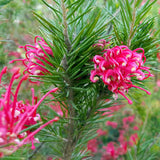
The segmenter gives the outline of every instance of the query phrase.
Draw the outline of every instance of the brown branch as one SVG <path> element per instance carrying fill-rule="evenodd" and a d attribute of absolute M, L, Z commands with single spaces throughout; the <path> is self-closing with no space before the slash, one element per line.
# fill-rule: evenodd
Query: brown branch
<path fill-rule="evenodd" d="M 67 73 L 66 72 L 64 79 L 65 81 L 68 85 L 69 96 L 68 97 L 68 108 L 69 116 L 73 118 L 71 118 L 69 119 L 68 128 L 68 132 L 67 140 L 64 147 L 63 160 L 70 160 L 72 155 L 72 153 L 74 149 L 76 144 L 74 136 L 75 120 L 74 121 L 75 114 L 75 110 L 73 106 L 74 100 L 73 90 L 71 88 L 72 84 Z M 68 53 L 71 49 L 71 44 L 68 33 L 67 15 L 67 11 L 65 5 L 64 0 L 61 0 L 61 4 L 63 16 L 64 32 L 64 38 Z M 64 56 L 62 60 L 61 64 L 66 71 L 68 67 L 66 54 L 64 54 Z"/>

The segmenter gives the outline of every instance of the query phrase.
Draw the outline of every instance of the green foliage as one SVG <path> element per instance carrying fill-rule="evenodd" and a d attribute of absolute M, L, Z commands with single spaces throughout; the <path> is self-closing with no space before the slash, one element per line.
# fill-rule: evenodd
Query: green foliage
<path fill-rule="evenodd" d="M 68 138 L 68 134 L 69 127 L 67 124 L 73 123 L 74 133 L 72 133 L 73 141 L 75 146 L 72 155 L 72 159 L 81 159 L 87 155 L 77 156 L 87 141 L 95 136 L 94 133 L 101 114 L 97 110 L 111 106 L 111 104 L 104 103 L 104 99 L 112 97 L 112 93 L 108 91 L 107 86 L 103 86 L 101 82 L 94 84 L 90 83 L 89 76 L 90 72 L 93 67 L 91 60 L 94 55 L 101 52 L 95 49 L 91 46 L 100 39 L 104 38 L 107 40 L 109 36 L 108 33 L 116 36 L 111 38 L 114 40 L 114 45 L 119 45 L 123 42 L 124 45 L 128 45 L 132 49 L 143 47 L 146 53 L 147 58 L 152 57 L 153 53 L 157 52 L 155 47 L 159 41 L 152 37 L 151 34 L 154 23 L 154 18 L 146 19 L 141 23 L 140 22 L 146 15 L 155 1 L 151 2 L 147 1 L 147 3 L 139 9 L 140 1 L 136 1 L 132 2 L 119 0 L 113 8 L 111 8 L 112 5 L 109 0 L 106 4 L 109 10 L 107 12 L 97 7 L 94 7 L 96 1 L 76 1 L 66 0 L 64 5 L 62 0 L 54 0 L 54 5 L 49 4 L 44 0 L 43 0 L 44 4 L 49 8 L 53 18 L 49 19 L 41 14 L 33 13 L 42 26 L 41 32 L 46 41 L 51 48 L 54 54 L 53 58 L 48 55 L 48 60 L 53 66 L 53 67 L 42 61 L 45 65 L 45 69 L 50 70 L 50 75 L 39 76 L 44 81 L 58 87 L 60 90 L 59 94 L 54 95 L 56 100 L 62 104 L 63 101 L 65 107 L 68 111 L 69 116 L 74 120 L 70 120 L 65 118 L 60 120 L 59 125 L 57 124 L 55 128 L 48 128 L 43 131 L 43 135 L 47 135 L 48 132 L 50 136 L 44 140 L 47 141 L 56 141 L 59 145 L 57 149 L 56 144 L 52 146 L 54 156 L 59 157 L 63 157 L 62 153 L 67 143 L 65 140 Z M 84 137 L 90 137 L 90 138 L 84 141 Z M 137 81 L 134 82 L 138 84 L 143 85 Z M 53 46 L 49 44 L 53 42 Z M 120 13 L 117 17 L 118 11 Z M 54 116 L 56 113 L 52 112 Z M 113 31 L 112 28 L 112 23 L 113 25 Z M 113 15 L 115 11 L 117 12 Z"/>
<path fill-rule="evenodd" d="M 151 2 L 149 0 L 142 6 L 140 6 L 141 2 L 142 1 L 137 1 L 135 0 L 133 3 L 128 1 L 119 1 L 121 0 L 117 1 L 119 2 L 120 17 L 121 21 L 120 22 L 116 21 L 113 22 L 114 32 L 116 36 L 115 43 L 118 45 L 122 45 L 120 44 L 127 45 L 132 49 L 141 48 L 139 47 L 144 48 L 147 58 L 149 57 L 148 54 L 150 54 L 154 55 L 156 52 L 155 46 L 159 43 L 154 35 L 152 36 L 151 37 L 151 32 L 153 35 L 153 32 L 154 18 L 148 18 L 150 17 L 145 18 L 148 13 L 151 9 L 151 8 L 156 1 L 157 0 L 155 0 Z M 150 53 L 149 51 L 150 49 Z"/>
<path fill-rule="evenodd" d="M 117 0 L 98 1 L 94 0 L 54 0 L 50 3 L 46 0 L 42 0 L 44 10 L 48 10 L 45 13 L 39 10 L 32 12 L 40 24 L 40 31 L 43 37 L 53 52 L 54 57 L 49 56 L 44 49 L 40 46 L 47 56 L 47 61 L 53 65 L 50 65 L 39 58 L 45 66 L 38 64 L 40 66 L 48 70 L 50 73 L 42 76 L 31 76 L 31 79 L 40 78 L 39 81 L 45 82 L 39 87 L 44 94 L 51 88 L 56 86 L 60 90 L 54 95 L 54 101 L 61 105 L 64 115 L 66 114 L 64 109 L 68 109 L 68 117 L 60 116 L 47 104 L 48 100 L 47 99 L 38 111 L 41 115 L 43 122 L 47 122 L 57 115 L 61 118 L 58 122 L 48 126 L 39 133 L 38 136 L 41 142 L 37 147 L 40 151 L 37 159 L 41 156 L 42 160 L 46 155 L 50 155 L 55 158 L 62 158 L 67 147 L 68 149 L 73 148 L 71 158 L 73 160 L 90 158 L 90 156 L 85 149 L 88 141 L 96 136 L 97 136 L 96 131 L 99 123 L 109 118 L 101 116 L 103 114 L 99 110 L 113 105 L 112 94 L 104 84 L 100 81 L 96 83 L 91 83 L 89 79 L 91 70 L 94 68 L 92 58 L 97 54 L 101 54 L 101 50 L 93 48 L 93 44 L 97 43 L 98 40 L 103 38 L 111 42 L 111 47 L 117 45 L 128 45 L 130 49 L 144 48 L 147 59 L 146 65 L 156 65 L 155 61 L 157 50 L 156 45 L 159 44 L 159 40 L 157 39 L 159 31 L 155 32 L 153 30 L 155 22 L 155 17 L 148 18 L 147 15 L 156 0 L 150 2 L 149 0 L 142 6 L 140 6 L 142 0 Z M 127 160 L 132 159 L 142 160 L 149 157 L 151 159 L 155 158 L 151 151 L 153 149 L 150 145 L 155 139 L 151 141 L 144 141 L 143 137 L 131 152 L 130 150 L 127 156 Z M 30 21 L 27 25 L 32 27 L 33 17 L 29 14 L 21 10 L 22 4 L 20 5 L 14 3 L 7 9 L 3 11 L 3 17 L 5 14 L 9 21 L 9 24 L 13 22 L 15 17 L 18 16 L 21 20 L 25 17 L 25 21 L 29 17 Z M 141 118 L 145 120 L 145 117 L 148 112 L 144 108 L 140 108 L 141 104 L 140 102 L 141 92 L 139 92 L 130 96 L 138 103 L 136 112 L 141 113 Z M 1 32 L 8 30 L 8 32 L 12 32 L 11 26 L 6 23 L 2 23 L 2 27 Z M 23 28 L 26 24 L 26 23 L 18 25 L 13 23 L 14 28 L 19 27 Z M 144 84 L 139 81 L 133 80 L 135 84 L 144 87 Z M 34 151 L 28 154 L 24 153 L 29 159 L 34 153 Z M 18 151 L 15 155 L 9 156 L 10 160 L 17 155 L 21 156 Z M 41 124 L 37 124 L 28 129 L 34 129 L 36 128 Z M 151 116 L 150 119 L 157 121 L 157 117 Z M 18 11 L 16 13 L 10 8 L 13 8 L 16 7 Z M 5 56 L 2 55 L 3 63 L 6 63 Z M 3 34 L 2 41 L 8 41 Z M 32 6 L 36 5 L 36 1 L 31 1 Z M 43 114 L 47 109 L 47 115 L 45 118 Z M 105 99 L 111 99 L 111 102 L 106 102 Z M 136 89 L 131 89 L 131 93 L 136 91 Z M 105 8 L 102 8 L 102 3 L 105 4 Z M 30 6 L 25 4 L 28 10 Z M 36 34 L 37 30 L 31 31 Z M 97 3 L 100 7 L 96 7 Z M 24 30 L 19 29 L 23 33 Z M 45 152 L 40 153 L 40 152 L 45 150 Z M 17 34 L 16 30 L 14 36 Z"/>
<path fill-rule="evenodd" d="M 1 0 L 0 3 L 0 7 L 2 7 L 2 6 L 6 5 L 12 1 L 14 0 Z"/>
<path fill-rule="evenodd" d="M 157 143 L 156 141 L 158 140 L 159 142 L 159 136 L 158 136 L 155 138 L 153 138 L 147 139 L 146 135 L 142 135 L 138 141 L 138 144 L 134 146 L 131 150 L 128 150 L 128 154 L 126 155 L 126 159 L 129 160 L 135 160 L 133 159 L 140 160 L 158 160 L 158 158 L 155 152 L 153 152 L 153 148 L 155 147 L 155 143 Z"/>
<path fill-rule="evenodd" d="M 43 0 L 44 4 L 49 8 L 53 16 L 53 20 L 49 20 L 45 17 L 40 15 L 35 12 L 34 13 L 37 19 L 42 25 L 41 31 L 45 38 L 45 39 L 53 50 L 54 55 L 53 59 L 50 57 L 48 57 L 49 62 L 53 64 L 54 67 L 51 67 L 45 63 L 47 71 L 48 69 L 52 75 L 45 75 L 41 78 L 51 84 L 58 86 L 61 92 L 58 94 L 54 95 L 56 100 L 64 103 L 71 117 L 72 113 L 70 110 L 75 110 L 74 121 L 74 127 L 73 140 L 75 144 L 75 148 L 72 154 L 72 159 L 81 159 L 86 156 L 86 152 L 81 152 L 82 148 L 85 146 L 87 141 L 93 137 L 94 137 L 95 129 L 101 114 L 97 114 L 99 109 L 104 107 L 108 107 L 112 104 L 104 104 L 104 102 L 100 100 L 106 97 L 110 97 L 111 95 L 106 86 L 102 85 L 101 83 L 97 84 L 92 84 L 89 79 L 90 72 L 93 66 L 91 59 L 96 53 L 94 48 L 91 46 L 100 39 L 108 37 L 107 32 L 108 23 L 111 21 L 111 17 L 107 15 L 107 13 L 98 8 L 94 8 L 95 1 L 66 1 L 65 5 L 67 12 L 67 16 L 63 18 L 64 10 L 62 7 L 64 1 L 55 1 L 56 5 L 52 6 Z M 57 137 L 61 137 L 61 139 L 67 139 L 68 130 L 69 126 L 65 126 L 70 123 L 68 119 L 61 119 L 60 124 L 58 127 L 53 139 L 60 139 Z M 61 145 L 57 149 L 57 145 L 52 145 L 53 150 L 55 151 L 54 156 L 63 157 L 62 152 L 65 148 L 64 147 L 66 142 L 61 141 Z M 67 29 L 68 37 L 65 34 L 65 29 Z M 103 88 L 99 93 L 100 85 Z M 64 65 L 64 59 L 68 63 Z M 66 40 L 67 38 L 69 43 L 67 45 Z M 52 128 L 51 133 L 55 132 Z M 53 46 L 50 45 L 50 42 L 52 42 Z M 67 24 L 64 24 L 66 20 Z M 71 109 L 70 107 L 74 107 Z"/>

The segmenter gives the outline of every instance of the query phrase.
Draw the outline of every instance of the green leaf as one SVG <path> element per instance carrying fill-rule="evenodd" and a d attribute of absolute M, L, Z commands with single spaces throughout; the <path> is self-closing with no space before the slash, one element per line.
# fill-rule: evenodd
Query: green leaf
<path fill-rule="evenodd" d="M 72 16 L 73 16 L 76 11 L 77 11 L 81 4 L 82 5 L 83 4 L 85 0 L 80 0 L 82 1 L 77 1 L 79 2 L 75 8 L 73 9 L 71 9 L 71 13 L 68 14 L 70 15 L 67 15 L 67 19 L 68 19 Z"/>
<path fill-rule="evenodd" d="M 132 13 L 131 10 L 132 12 L 131 3 L 128 1 L 130 0 L 126 0 L 126 4 L 128 13 L 131 21 L 132 19 Z"/>
<path fill-rule="evenodd" d="M 62 31 L 60 30 L 55 26 L 44 18 L 36 13 L 37 12 L 33 12 L 35 16 L 41 20 L 43 22 L 49 26 L 47 27 L 51 27 L 50 28 L 54 33 L 54 30 L 56 30 L 58 34 L 59 33 L 62 34 Z"/>
<path fill-rule="evenodd" d="M 79 19 L 83 17 L 85 15 L 92 10 L 92 8 L 88 8 L 90 9 L 86 9 L 88 10 L 84 12 L 79 16 L 78 16 L 73 20 L 70 22 L 69 21 L 69 25 L 75 22 Z"/>
<path fill-rule="evenodd" d="M 44 4 L 54 12 L 60 21 L 61 21 L 62 13 L 58 10 L 54 8 L 50 5 L 44 0 L 42 0 Z"/>

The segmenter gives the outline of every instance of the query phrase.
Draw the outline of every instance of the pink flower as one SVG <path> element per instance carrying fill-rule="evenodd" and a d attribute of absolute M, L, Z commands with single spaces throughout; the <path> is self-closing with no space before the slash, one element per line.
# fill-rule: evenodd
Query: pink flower
<path fill-rule="evenodd" d="M 102 115 L 103 116 L 112 117 L 114 113 L 121 109 L 123 106 L 122 105 L 118 105 L 116 106 L 109 107 L 107 108 L 99 109 L 99 111 L 104 112 Z"/>
<path fill-rule="evenodd" d="M 123 155 L 127 153 L 127 142 L 124 142 L 120 143 L 120 145 L 117 149 L 117 152 L 120 154 L 118 155 Z"/>
<path fill-rule="evenodd" d="M 88 150 L 89 150 L 93 153 L 96 153 L 98 148 L 98 144 L 97 139 L 93 139 L 89 141 L 88 142 L 87 146 Z"/>
<path fill-rule="evenodd" d="M 125 136 L 124 138 L 125 131 L 121 130 L 123 131 L 119 131 L 120 133 L 118 140 L 120 143 L 124 143 L 126 140 Z"/>
<path fill-rule="evenodd" d="M 25 49 L 26 55 L 25 53 L 26 58 L 24 59 L 19 59 L 10 61 L 10 63 L 12 63 L 16 61 L 23 61 L 23 63 L 26 68 L 24 71 L 24 75 L 27 71 L 28 74 L 33 75 L 43 75 L 48 73 L 50 72 L 46 69 L 46 65 L 49 65 L 53 67 L 53 66 L 49 61 L 49 57 L 53 58 L 53 54 L 52 50 L 44 40 L 42 37 L 38 36 L 36 36 L 35 39 L 35 44 L 34 46 L 30 45 L 20 46 L 20 47 Z M 37 41 L 38 37 L 41 40 Z"/>
<path fill-rule="evenodd" d="M 34 89 L 32 89 L 32 104 L 30 105 L 29 103 L 25 104 L 24 105 L 23 101 L 18 101 L 18 95 L 20 88 L 20 87 L 23 82 L 23 81 L 27 80 L 29 75 L 27 74 L 23 76 L 20 80 L 14 94 L 12 90 L 13 82 L 20 77 L 19 69 L 17 69 L 13 74 L 10 81 L 9 85 L 0 84 L 0 87 L 5 87 L 6 91 L 6 92 L 1 95 L 0 100 L 0 149 L 1 147 L 0 153 L 1 157 L 5 155 L 7 155 L 11 154 L 17 150 L 18 148 L 26 143 L 30 142 L 32 143 L 32 147 L 30 148 L 34 149 L 35 148 L 34 143 L 39 141 L 34 138 L 35 133 L 36 134 L 47 125 L 53 122 L 56 122 L 59 118 L 57 117 L 44 124 L 34 131 L 29 130 L 27 131 L 22 132 L 23 130 L 28 128 L 30 126 L 35 125 L 39 120 L 40 122 L 40 115 L 36 113 L 36 111 L 38 107 L 41 103 L 50 93 L 55 92 L 56 92 L 58 88 L 53 89 L 47 93 L 40 99 L 38 103 L 34 103 L 35 98 L 34 93 Z M 7 68 L 8 67 L 4 67 L 0 74 L 0 83 L 1 83 L 1 79 L 4 73 L 5 75 Z"/>
<path fill-rule="evenodd" d="M 148 67 L 143 67 L 144 62 L 145 64 L 146 58 L 144 55 L 144 51 L 142 48 L 138 48 L 132 51 L 127 46 L 121 45 L 123 46 L 116 46 L 111 49 L 106 49 L 102 51 L 104 53 L 103 56 L 97 55 L 94 56 L 93 61 L 95 65 L 94 66 L 94 70 L 91 71 L 90 80 L 94 83 L 96 83 L 100 78 L 103 80 L 104 84 L 108 86 L 108 89 L 117 95 L 120 94 L 125 98 L 127 99 L 129 104 L 132 104 L 132 101 L 124 94 L 128 92 L 128 89 L 133 87 L 136 88 L 140 89 L 144 91 L 148 94 L 151 94 L 148 91 L 140 87 L 133 85 L 132 81 L 131 81 L 133 76 L 134 77 L 141 81 L 148 78 L 152 76 L 150 72 Z M 142 51 L 138 54 L 137 51 Z M 144 71 L 148 72 L 146 73 L 142 72 Z"/>
<path fill-rule="evenodd" d="M 107 120 L 106 125 L 110 126 L 115 129 L 116 127 L 117 129 L 117 124 L 118 126 L 117 122 L 114 122 L 108 121 Z"/>
<path fill-rule="evenodd" d="M 140 129 L 136 126 L 134 126 L 133 129 L 134 130 L 136 131 Z"/>
<path fill-rule="evenodd" d="M 157 59 L 159 63 L 160 61 L 160 52 L 157 53 Z"/>
<path fill-rule="evenodd" d="M 123 118 L 123 128 L 128 129 L 130 122 L 131 124 L 134 120 L 134 116 L 131 116 Z"/>
<path fill-rule="evenodd" d="M 157 86 L 160 87 L 160 79 L 158 80 L 157 81 Z"/>
<path fill-rule="evenodd" d="M 97 132 L 98 136 L 102 136 L 107 134 L 107 132 L 101 129 L 98 129 Z"/>
<path fill-rule="evenodd" d="M 21 57 L 21 53 L 20 53 L 16 51 L 12 51 L 7 55 L 9 56 L 13 56 L 17 58 L 20 58 Z"/>
<path fill-rule="evenodd" d="M 114 145 L 114 142 L 111 142 L 106 145 L 108 146 L 103 146 L 103 149 L 107 150 L 105 151 L 107 152 L 103 155 L 103 159 L 105 155 L 106 156 L 109 158 L 110 156 L 110 159 L 114 159 L 118 158 L 118 153 Z"/>
<path fill-rule="evenodd" d="M 142 7 L 146 2 L 146 0 L 143 0 L 141 4 Z"/>
<path fill-rule="evenodd" d="M 102 39 L 97 42 L 99 43 L 94 44 L 93 47 L 100 48 L 100 49 L 104 49 L 107 44 L 110 44 L 109 40 L 107 43 L 105 39 Z"/>
<path fill-rule="evenodd" d="M 138 138 L 138 134 L 136 132 L 134 135 L 133 133 L 130 137 L 130 141 L 129 142 L 130 146 L 134 146 L 132 145 L 137 144 Z"/>
<path fill-rule="evenodd" d="M 60 106 L 60 104 L 58 103 L 54 103 L 56 104 L 50 104 L 49 106 L 60 116 L 64 117 L 68 117 L 68 113 L 67 109 L 63 108 L 65 107 Z"/>

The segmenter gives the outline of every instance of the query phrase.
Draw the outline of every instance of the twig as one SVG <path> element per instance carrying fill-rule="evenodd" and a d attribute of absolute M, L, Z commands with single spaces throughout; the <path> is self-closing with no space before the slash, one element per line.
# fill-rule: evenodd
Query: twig
<path fill-rule="evenodd" d="M 131 26 L 128 40 L 127 45 L 130 46 L 131 45 L 131 41 L 134 34 L 133 35 L 134 28 L 136 17 L 136 5 L 135 7 L 136 3 L 136 0 L 134 0 L 134 3 L 133 8 L 134 6 L 133 12 L 133 16 Z"/>
<path fill-rule="evenodd" d="M 68 29 L 67 18 L 67 14 L 64 2 L 64 0 L 61 0 L 62 4 L 63 19 L 64 27 L 64 37 L 65 43 L 67 47 L 68 53 L 71 49 L 71 44 L 68 33 Z"/>
<path fill-rule="evenodd" d="M 76 143 L 74 140 L 74 136 L 75 120 L 73 119 L 69 119 L 68 128 L 68 135 L 67 140 L 69 140 L 65 143 L 64 150 L 63 159 L 65 160 L 69 160 L 71 159 L 72 153 L 75 147 Z M 65 5 L 64 0 L 61 0 L 62 10 L 63 16 L 64 32 L 64 38 L 68 53 L 71 49 L 71 44 L 68 33 L 67 17 L 67 13 Z M 66 72 L 64 79 L 68 85 L 69 94 L 68 99 L 68 109 L 70 117 L 75 117 L 75 110 L 73 106 L 74 98 L 73 94 L 73 90 L 71 88 L 72 85 L 68 75 Z M 66 71 L 68 67 L 66 54 L 64 54 L 64 56 L 62 60 L 61 64 Z"/>

